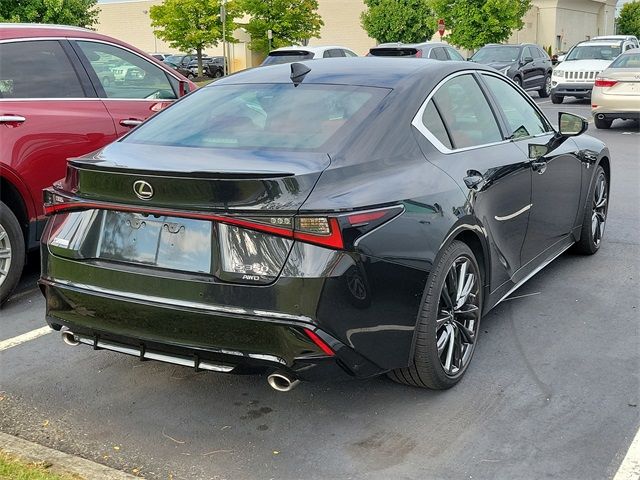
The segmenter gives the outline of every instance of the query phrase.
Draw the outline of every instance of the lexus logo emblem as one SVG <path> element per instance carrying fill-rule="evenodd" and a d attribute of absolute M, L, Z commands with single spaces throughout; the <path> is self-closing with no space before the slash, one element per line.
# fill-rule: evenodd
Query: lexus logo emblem
<path fill-rule="evenodd" d="M 138 180 L 133 183 L 133 190 L 137 197 L 143 200 L 148 200 L 154 195 L 154 191 L 152 186 L 147 182 L 143 180 Z"/>

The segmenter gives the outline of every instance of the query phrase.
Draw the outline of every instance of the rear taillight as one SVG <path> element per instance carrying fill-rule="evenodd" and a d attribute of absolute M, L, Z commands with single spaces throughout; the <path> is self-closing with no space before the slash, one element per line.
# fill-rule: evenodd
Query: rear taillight
<path fill-rule="evenodd" d="M 205 220 L 216 222 L 280 236 L 335 249 L 341 249 L 354 244 L 357 239 L 403 212 L 403 207 L 399 205 L 351 213 L 322 215 L 302 214 L 290 216 L 265 215 L 257 216 L 242 216 L 224 215 L 202 212 L 184 211 L 162 208 L 125 205 L 81 199 L 58 191 L 53 188 L 43 190 L 44 211 L 47 216 L 59 213 L 94 209 L 138 213 Z"/>
<path fill-rule="evenodd" d="M 596 78 L 595 82 L 595 86 L 598 87 L 611 87 L 617 84 L 618 82 L 614 80 L 607 79 L 601 78 Z"/>
<path fill-rule="evenodd" d="M 423 54 L 421 50 L 417 50 L 415 54 L 415 57 L 418 58 L 422 58 Z"/>

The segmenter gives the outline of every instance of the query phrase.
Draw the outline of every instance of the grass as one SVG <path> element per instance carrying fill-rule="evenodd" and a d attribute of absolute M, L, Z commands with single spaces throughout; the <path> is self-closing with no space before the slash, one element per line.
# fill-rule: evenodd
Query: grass
<path fill-rule="evenodd" d="M 46 465 L 24 462 L 4 452 L 0 451 L 0 480 L 78 480 L 81 478 L 76 476 L 56 474 L 49 472 Z"/>
<path fill-rule="evenodd" d="M 199 86 L 197 87 L 202 87 L 212 82 L 215 79 L 209 78 L 202 80 L 197 80 L 193 82 L 197 85 Z"/>

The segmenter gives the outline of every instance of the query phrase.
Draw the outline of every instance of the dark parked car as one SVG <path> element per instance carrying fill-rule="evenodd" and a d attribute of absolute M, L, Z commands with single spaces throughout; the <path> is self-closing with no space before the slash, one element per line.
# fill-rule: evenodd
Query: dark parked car
<path fill-rule="evenodd" d="M 344 372 L 359 378 L 388 372 L 393 380 L 415 386 L 442 389 L 456 384 L 467 369 L 477 343 L 482 316 L 568 248 L 590 255 L 600 248 L 607 211 L 610 173 L 609 151 L 602 142 L 582 134 L 588 123 L 579 116 L 561 112 L 557 132 L 530 97 L 494 69 L 466 62 L 402 61 L 385 58 L 352 58 L 294 63 L 244 71 L 202 88 L 101 151 L 70 161 L 66 178 L 47 191 L 44 204 L 50 216 L 42 242 L 41 288 L 46 298 L 46 320 L 52 328 L 63 331 L 64 341 L 207 370 L 231 373 L 265 372 L 273 388 L 286 391 L 301 380 Z"/>
<path fill-rule="evenodd" d="M 447 44 L 439 42 L 425 42 L 417 44 L 389 43 L 379 45 L 370 49 L 368 55 L 369 56 L 402 57 L 408 58 L 412 57 L 417 58 L 428 58 L 438 60 L 447 60 L 464 61 L 464 59 L 454 48 Z"/>
<path fill-rule="evenodd" d="M 224 57 L 220 56 L 213 57 L 209 57 L 203 58 L 203 73 L 207 76 L 211 78 L 219 78 L 224 76 Z M 197 75 L 197 69 L 198 67 L 197 60 L 193 60 L 188 64 L 188 69 L 195 75 Z"/>
<path fill-rule="evenodd" d="M 540 96 L 546 98 L 551 94 L 551 82 L 552 62 L 547 53 L 535 44 L 508 45 L 490 44 L 483 47 L 471 57 L 471 61 L 493 67 L 510 78 L 525 90 L 537 90 Z"/>
<path fill-rule="evenodd" d="M 67 158 L 79 156 L 100 148 L 114 140 L 196 86 L 139 50 L 119 40 L 82 28 L 32 24 L 0 24 L 0 304 L 6 300 L 20 278 L 27 252 L 37 248 L 45 220 L 42 205 L 42 190 L 64 176 Z"/>

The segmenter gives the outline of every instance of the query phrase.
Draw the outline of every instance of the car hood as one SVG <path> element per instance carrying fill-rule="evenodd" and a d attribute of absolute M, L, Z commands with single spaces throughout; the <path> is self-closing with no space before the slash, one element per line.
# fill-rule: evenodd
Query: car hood
<path fill-rule="evenodd" d="M 564 61 L 558 68 L 564 71 L 600 71 L 605 69 L 611 64 L 613 60 L 584 59 L 585 60 L 576 60 Z"/>

